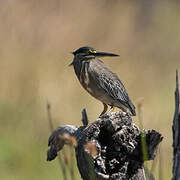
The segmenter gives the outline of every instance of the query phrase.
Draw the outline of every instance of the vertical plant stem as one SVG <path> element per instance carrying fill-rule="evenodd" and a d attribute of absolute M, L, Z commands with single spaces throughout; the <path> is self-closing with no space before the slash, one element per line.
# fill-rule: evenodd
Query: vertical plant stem
<path fill-rule="evenodd" d="M 90 170 L 89 174 L 90 176 L 90 180 L 94 180 L 95 178 L 94 169 L 92 157 L 91 158 L 89 154 L 89 172 Z"/>
<path fill-rule="evenodd" d="M 67 175 L 65 165 L 63 162 L 62 158 L 59 154 L 58 156 L 58 160 L 60 167 L 62 171 L 63 177 L 64 180 L 67 180 Z M 47 103 L 47 112 L 49 124 L 50 130 L 52 132 L 54 128 L 53 125 L 52 117 L 51 112 L 51 107 L 49 103 Z"/>
<path fill-rule="evenodd" d="M 71 180 L 75 180 L 74 171 L 74 151 L 73 146 L 69 146 L 70 148 L 70 156 L 72 159 L 70 160 L 72 160 L 70 164 L 70 169 L 69 167 L 70 171 Z"/>
<path fill-rule="evenodd" d="M 143 123 L 142 108 L 142 100 L 143 99 L 139 100 L 138 105 L 138 113 L 139 125 L 141 133 L 141 144 L 143 159 L 144 163 L 145 179 L 148 180 L 149 180 L 149 172 L 147 167 L 145 161 L 148 160 L 147 144 L 146 143 L 146 135 L 144 131 L 143 130 Z"/>
<path fill-rule="evenodd" d="M 51 113 L 50 108 L 51 110 L 51 107 L 49 103 L 47 103 L 47 111 L 49 124 L 50 130 L 52 132 L 54 128 L 53 125 Z"/>
<path fill-rule="evenodd" d="M 161 169 L 163 169 L 162 165 L 163 167 L 163 163 L 162 152 L 159 152 L 159 176 L 159 180 L 163 180 L 163 170 Z M 159 151 L 161 150 L 159 147 Z"/>

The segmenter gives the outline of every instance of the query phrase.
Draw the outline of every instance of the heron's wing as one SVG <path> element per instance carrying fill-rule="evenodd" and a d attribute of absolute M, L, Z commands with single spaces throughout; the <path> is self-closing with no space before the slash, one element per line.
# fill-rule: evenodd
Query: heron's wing
<path fill-rule="evenodd" d="M 115 100 L 119 101 L 122 104 L 128 108 L 129 108 L 132 114 L 135 115 L 135 108 L 130 99 L 129 98 L 129 97 L 124 86 L 116 74 L 114 73 L 108 68 L 105 65 L 101 60 L 97 59 L 94 61 L 91 62 L 94 63 L 93 66 L 90 66 L 91 75 L 92 75 L 94 80 L 100 88 L 104 89 L 105 92 Z"/>
<path fill-rule="evenodd" d="M 134 106 L 129 98 L 129 97 L 124 86 L 120 80 L 117 76 L 117 75 L 111 72 L 111 76 L 106 76 L 108 75 L 104 74 L 105 73 L 99 74 L 99 83 L 98 83 L 106 92 L 110 96 L 114 99 L 118 100 L 121 104 L 125 105 L 126 107 L 130 109 L 131 113 L 134 115 L 136 115 L 135 110 L 135 106 Z"/>
<path fill-rule="evenodd" d="M 114 73 L 110 75 L 112 76 L 111 77 L 107 77 L 107 75 L 103 73 L 101 75 L 100 73 L 98 80 L 99 78 L 99 83 L 98 83 L 106 92 L 109 95 L 114 99 L 118 100 L 123 104 L 124 104 L 128 103 L 129 99 L 128 95 L 124 86 L 122 83 Z"/>

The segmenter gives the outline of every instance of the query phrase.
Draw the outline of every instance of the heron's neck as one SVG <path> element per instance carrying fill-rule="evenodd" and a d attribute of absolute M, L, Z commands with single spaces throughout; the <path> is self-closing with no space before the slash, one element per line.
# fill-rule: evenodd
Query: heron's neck
<path fill-rule="evenodd" d="M 73 61 L 75 62 L 73 63 L 75 72 L 78 78 L 79 80 L 80 78 L 80 76 L 83 69 L 84 68 L 88 67 L 90 60 L 91 59 L 87 59 L 76 57 L 75 57 Z"/>

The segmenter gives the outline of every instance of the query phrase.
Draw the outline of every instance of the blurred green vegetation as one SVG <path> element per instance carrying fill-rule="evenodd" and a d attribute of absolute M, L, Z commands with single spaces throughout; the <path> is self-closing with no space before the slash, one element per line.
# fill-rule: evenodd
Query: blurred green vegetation
<path fill-rule="evenodd" d="M 132 100 L 136 104 L 138 97 L 144 97 L 143 116 L 145 128 L 159 130 L 165 138 L 161 144 L 161 159 L 164 163 L 161 168 L 164 180 L 171 178 L 172 160 L 172 138 L 171 127 L 174 109 L 175 70 L 180 68 L 180 3 L 174 0 L 170 1 L 145 1 L 99 0 L 86 1 L 82 0 L 71 1 L 55 0 L 1 0 L 0 5 L 0 76 L 0 159 L 1 179 L 7 180 L 36 179 L 60 179 L 61 173 L 57 160 L 50 162 L 46 162 L 47 141 L 50 133 L 47 117 L 46 106 L 47 101 L 51 103 L 54 127 L 65 124 L 81 125 L 81 110 L 86 106 L 90 122 L 94 121 L 102 110 L 102 104 L 94 99 L 81 88 L 72 68 L 68 67 L 73 58 L 71 52 L 81 46 L 88 45 L 100 50 L 117 53 L 121 55 L 119 59 L 104 59 L 104 61 L 122 80 Z M 158 159 L 154 173 L 158 178 Z M 136 116 L 133 122 L 138 123 Z"/>

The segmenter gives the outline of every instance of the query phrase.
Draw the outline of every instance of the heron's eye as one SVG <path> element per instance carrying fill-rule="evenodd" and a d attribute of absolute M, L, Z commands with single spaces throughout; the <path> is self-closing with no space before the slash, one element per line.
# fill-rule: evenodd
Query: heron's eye
<path fill-rule="evenodd" d="M 94 54 L 97 52 L 94 50 L 90 50 L 87 52 Z"/>

